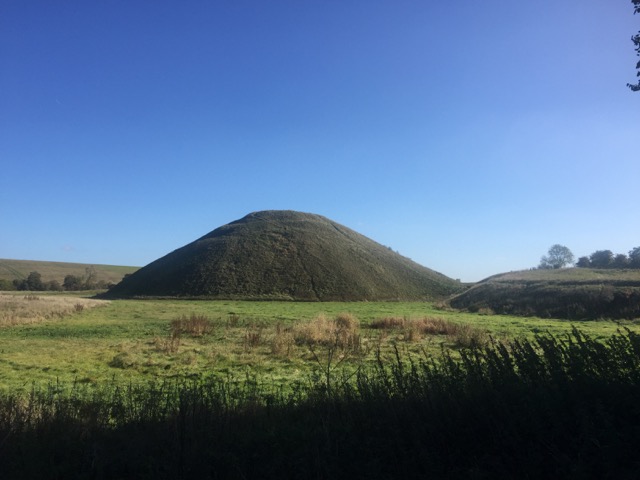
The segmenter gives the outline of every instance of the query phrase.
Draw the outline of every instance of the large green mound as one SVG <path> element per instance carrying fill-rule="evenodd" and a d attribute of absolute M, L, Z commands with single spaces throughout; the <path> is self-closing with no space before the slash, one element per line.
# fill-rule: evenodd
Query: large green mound
<path fill-rule="evenodd" d="M 244 299 L 280 299 L 314 301 L 419 300 L 442 298 L 460 289 L 458 282 L 414 262 L 354 231 L 319 215 L 289 211 L 263 211 L 250 214 L 243 218 L 218 228 L 197 240 L 151 263 L 125 279 L 105 295 L 110 298 L 143 297 L 198 297 Z"/>
<path fill-rule="evenodd" d="M 453 297 L 450 301 L 451 307 L 475 311 L 491 311 L 501 314 L 506 314 L 574 319 L 595 319 L 600 318 L 623 319 L 640 318 L 640 270 L 568 268 L 555 270 L 536 270 L 506 273 L 487 278 L 465 292 Z"/>

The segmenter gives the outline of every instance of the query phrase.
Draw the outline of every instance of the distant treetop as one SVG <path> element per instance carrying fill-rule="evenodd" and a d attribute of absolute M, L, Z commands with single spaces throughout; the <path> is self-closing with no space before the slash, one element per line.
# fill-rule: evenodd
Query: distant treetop
<path fill-rule="evenodd" d="M 559 244 L 555 244 L 550 247 L 546 256 L 541 257 L 539 268 L 542 269 L 555 269 L 562 268 L 568 265 L 572 265 L 574 261 L 574 256 L 570 249 L 565 246 Z"/>

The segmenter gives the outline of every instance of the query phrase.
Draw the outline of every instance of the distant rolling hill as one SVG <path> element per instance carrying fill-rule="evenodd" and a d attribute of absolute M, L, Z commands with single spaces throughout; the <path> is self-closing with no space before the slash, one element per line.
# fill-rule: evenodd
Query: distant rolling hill
<path fill-rule="evenodd" d="M 452 307 L 472 311 L 490 310 L 495 313 L 572 319 L 594 319 L 601 318 L 624 319 L 640 318 L 640 270 L 569 268 L 554 270 L 536 270 L 506 273 L 493 276 L 479 282 L 466 291 L 452 298 L 449 302 Z"/>
<path fill-rule="evenodd" d="M 30 272 L 36 271 L 40 273 L 44 282 L 55 280 L 62 284 L 64 277 L 68 275 L 72 275 L 82 277 L 86 272 L 86 268 L 93 267 L 97 275 L 96 280 L 114 284 L 120 282 L 125 275 L 135 272 L 140 267 L 105 265 L 42 261 L 22 260 L 0 259 L 0 280 L 4 279 L 11 282 L 15 279 L 21 280 L 27 278 Z"/>
<path fill-rule="evenodd" d="M 192 297 L 321 301 L 399 300 L 425 300 L 445 297 L 461 289 L 459 282 L 418 264 L 350 229 L 319 215 L 290 211 L 263 211 L 250 214 L 241 219 L 220 227 L 199 239 L 151 263 L 125 279 L 105 295 L 110 298 L 143 297 Z"/>

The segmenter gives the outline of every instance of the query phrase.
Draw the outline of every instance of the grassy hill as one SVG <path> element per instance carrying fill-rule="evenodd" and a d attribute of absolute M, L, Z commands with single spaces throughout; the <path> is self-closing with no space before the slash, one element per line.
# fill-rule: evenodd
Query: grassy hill
<path fill-rule="evenodd" d="M 568 268 L 555 270 L 537 270 L 513 272 L 496 275 L 483 280 L 465 292 L 451 299 L 450 303 L 452 307 L 474 311 L 488 311 L 503 314 L 524 315 L 573 319 L 594 319 L 598 318 L 627 319 L 640 318 L 640 270 Z"/>
<path fill-rule="evenodd" d="M 124 280 L 107 294 L 111 298 L 160 296 L 324 301 L 397 300 L 424 300 L 444 297 L 460 290 L 459 282 L 418 264 L 350 229 L 319 215 L 289 211 L 265 211 L 253 213 L 220 228 L 148 265 Z"/>
<path fill-rule="evenodd" d="M 103 280 L 107 283 L 117 283 L 122 280 L 125 274 L 129 274 L 135 272 L 139 267 L 90 264 L 23 260 L 22 260 L 0 259 L 0 280 L 12 281 L 15 279 L 26 279 L 30 272 L 36 271 L 40 273 L 44 282 L 55 280 L 61 283 L 66 275 L 84 276 L 88 267 L 93 267 L 97 274 L 97 281 Z"/>

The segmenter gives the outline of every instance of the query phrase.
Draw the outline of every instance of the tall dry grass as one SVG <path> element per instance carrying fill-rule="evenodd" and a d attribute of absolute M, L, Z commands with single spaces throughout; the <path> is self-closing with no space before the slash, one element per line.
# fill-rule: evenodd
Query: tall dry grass
<path fill-rule="evenodd" d="M 214 322 L 205 315 L 192 313 L 190 316 L 182 315 L 174 319 L 170 323 L 168 336 L 164 337 L 155 337 L 154 344 L 158 351 L 170 354 L 177 353 L 182 343 L 182 334 L 192 337 L 202 337 L 213 332 L 215 326 Z"/>
<path fill-rule="evenodd" d="M 300 345 L 315 346 L 334 347 L 340 350 L 355 350 L 359 349 L 361 345 L 360 328 L 360 322 L 356 317 L 348 313 L 341 313 L 333 319 L 327 318 L 324 314 L 320 314 L 310 321 L 298 324 L 293 327 L 293 335 L 296 344 Z"/>
<path fill-rule="evenodd" d="M 170 327 L 173 337 L 182 334 L 187 334 L 194 337 L 201 337 L 212 332 L 214 328 L 214 323 L 206 316 L 192 313 L 190 316 L 183 315 L 171 321 Z"/>
<path fill-rule="evenodd" d="M 110 303 L 109 301 L 88 299 L 68 296 L 40 296 L 32 294 L 4 294 L 0 293 L 0 327 L 5 327 L 24 324 L 30 324 L 53 319 L 59 319 L 75 313 L 81 312 L 85 309 L 93 308 Z"/>
<path fill-rule="evenodd" d="M 490 339 L 489 335 L 486 330 L 480 329 L 471 325 L 453 322 L 442 318 L 432 317 L 426 317 L 418 319 L 394 317 L 386 317 L 384 318 L 375 320 L 370 324 L 371 328 L 381 330 L 399 330 L 404 341 L 411 342 L 418 341 L 428 335 L 443 335 L 451 338 L 454 344 L 461 347 L 480 346 L 485 345 Z"/>
<path fill-rule="evenodd" d="M 290 356 L 295 345 L 295 339 L 292 327 L 286 327 L 279 323 L 275 327 L 275 332 L 270 344 L 272 354 L 281 357 L 288 357 Z"/>

